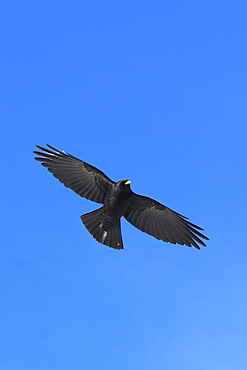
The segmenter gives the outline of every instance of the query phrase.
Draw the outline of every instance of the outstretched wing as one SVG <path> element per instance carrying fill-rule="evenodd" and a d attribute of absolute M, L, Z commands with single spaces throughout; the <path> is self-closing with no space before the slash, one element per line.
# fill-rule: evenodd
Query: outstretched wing
<path fill-rule="evenodd" d="M 104 200 L 109 188 L 114 182 L 101 171 L 94 167 L 63 151 L 60 151 L 47 144 L 48 149 L 38 146 L 36 147 L 42 152 L 34 151 L 34 153 L 40 157 L 35 157 L 36 160 L 41 162 L 41 164 L 45 167 L 67 187 L 71 189 L 81 196 L 98 203 L 104 203 Z"/>
<path fill-rule="evenodd" d="M 138 195 L 133 193 L 129 206 L 124 216 L 130 223 L 142 231 L 153 236 L 158 239 L 175 244 L 177 243 L 182 245 L 193 246 L 200 250 L 198 243 L 204 246 L 207 245 L 199 238 L 210 240 L 198 231 L 203 229 L 191 223 L 182 215 L 175 212 L 154 200 L 150 198 Z"/>

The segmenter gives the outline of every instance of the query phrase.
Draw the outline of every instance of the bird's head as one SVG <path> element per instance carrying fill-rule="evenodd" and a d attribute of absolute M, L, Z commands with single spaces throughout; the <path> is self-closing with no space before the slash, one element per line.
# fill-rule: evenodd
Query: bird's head
<path fill-rule="evenodd" d="M 128 186 L 128 188 L 131 182 L 130 180 L 121 180 L 120 183 L 122 186 Z"/>

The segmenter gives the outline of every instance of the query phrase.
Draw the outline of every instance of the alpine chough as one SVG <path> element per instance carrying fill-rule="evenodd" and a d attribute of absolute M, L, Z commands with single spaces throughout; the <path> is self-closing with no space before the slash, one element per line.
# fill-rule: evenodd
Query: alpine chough
<path fill-rule="evenodd" d="M 121 233 L 120 219 L 122 216 L 134 226 L 142 231 L 166 242 L 190 246 L 200 249 L 199 244 L 204 246 L 206 245 L 200 238 L 210 240 L 198 230 L 204 230 L 189 221 L 186 217 L 174 211 L 154 200 L 153 199 L 135 194 L 131 189 L 129 180 L 113 181 L 98 169 L 64 151 L 60 151 L 47 144 L 48 149 L 38 146 L 36 147 L 42 152 L 34 151 L 35 155 L 39 155 L 34 158 L 50 171 L 58 180 L 81 196 L 95 202 L 103 204 L 101 208 L 81 216 L 80 217 L 85 226 L 95 239 L 99 242 L 110 247 L 117 249 L 124 249 Z"/>

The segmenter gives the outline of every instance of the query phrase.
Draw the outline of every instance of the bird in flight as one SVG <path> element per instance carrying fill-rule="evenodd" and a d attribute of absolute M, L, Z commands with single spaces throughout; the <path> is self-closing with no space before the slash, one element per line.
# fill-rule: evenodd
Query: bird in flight
<path fill-rule="evenodd" d="M 75 157 L 64 151 L 60 151 L 47 144 L 47 148 L 36 146 L 40 151 L 34 151 L 35 155 L 39 156 L 34 158 L 45 167 L 61 182 L 66 186 L 81 196 L 92 201 L 103 204 L 101 208 L 81 216 L 80 217 L 83 223 L 93 237 L 99 242 L 107 246 L 117 249 L 123 249 L 120 220 L 122 216 L 134 226 L 144 232 L 157 238 L 169 243 L 191 246 L 200 249 L 199 244 L 204 246 L 206 245 L 201 239 L 210 240 L 198 230 L 204 230 L 196 225 L 188 221 L 186 217 L 176 212 L 156 201 L 150 198 L 136 194 L 130 188 L 130 180 L 113 181 L 100 170 L 89 164 Z"/>

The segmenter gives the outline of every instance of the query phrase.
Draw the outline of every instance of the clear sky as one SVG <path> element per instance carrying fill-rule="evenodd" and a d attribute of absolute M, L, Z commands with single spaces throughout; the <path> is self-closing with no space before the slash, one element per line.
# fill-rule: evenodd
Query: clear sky
<path fill-rule="evenodd" d="M 156 1 L 43 1 L 2 0 L 0 4 L 1 58 L 1 182 L 0 337 L 0 370 L 110 370 L 209 370 L 247 369 L 247 284 L 246 263 L 247 105 L 247 1 Z M 113 180 L 131 179 L 134 192 L 151 197 L 190 218 L 191 222 L 203 227 L 210 240 L 207 247 L 200 250 L 162 242 L 138 230 L 122 219 L 122 231 L 125 249 L 118 251 L 97 243 L 81 223 L 79 215 L 96 209 L 99 205 L 79 197 L 60 183 L 32 157 L 35 144 L 42 145 L 46 143 L 66 151 L 101 169 Z"/>

